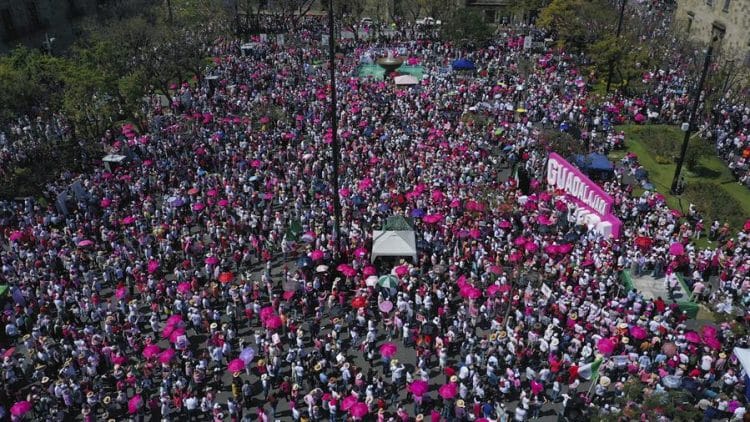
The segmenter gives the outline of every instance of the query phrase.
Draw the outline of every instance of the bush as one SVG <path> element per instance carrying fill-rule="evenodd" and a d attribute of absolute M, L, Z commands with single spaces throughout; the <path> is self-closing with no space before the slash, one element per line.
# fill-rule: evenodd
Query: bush
<path fill-rule="evenodd" d="M 687 201 L 696 205 L 697 209 L 701 210 L 706 219 L 728 222 L 734 227 L 741 227 L 745 220 L 742 204 L 729 193 L 715 184 L 707 182 L 694 182 L 688 183 L 682 196 Z"/>

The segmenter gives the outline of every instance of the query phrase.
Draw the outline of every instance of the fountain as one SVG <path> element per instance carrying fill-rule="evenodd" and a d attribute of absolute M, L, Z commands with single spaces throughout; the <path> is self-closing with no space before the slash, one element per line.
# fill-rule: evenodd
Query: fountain
<path fill-rule="evenodd" d="M 376 62 L 381 67 L 386 71 L 384 77 L 387 78 L 389 77 L 403 64 L 404 60 L 402 57 L 394 57 L 390 50 L 387 56 L 379 58 Z"/>

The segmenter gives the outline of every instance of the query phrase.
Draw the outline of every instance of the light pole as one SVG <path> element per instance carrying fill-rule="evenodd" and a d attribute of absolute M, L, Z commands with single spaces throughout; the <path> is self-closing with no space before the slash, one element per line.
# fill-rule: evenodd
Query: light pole
<path fill-rule="evenodd" d="M 717 39 L 714 37 L 710 42 L 705 58 L 703 69 L 697 86 L 693 95 L 693 104 L 685 130 L 685 133 L 679 158 L 676 167 L 675 172 L 670 191 L 673 195 L 679 193 L 678 185 L 683 165 L 689 142 L 690 135 L 694 128 L 695 122 L 695 118 L 700 102 L 700 98 L 710 63 L 714 47 L 714 43 Z"/>
<path fill-rule="evenodd" d="M 616 34 L 616 39 L 619 39 L 621 32 L 624 14 L 625 7 L 628 0 L 622 0 Z M 614 61 L 610 61 L 609 67 L 608 78 L 606 88 L 606 92 L 609 93 L 612 80 L 612 76 L 614 64 Z"/>
<path fill-rule="evenodd" d="M 329 60 L 331 92 L 331 107 L 330 112 L 332 135 L 331 148 L 332 146 L 332 163 L 333 169 L 331 177 L 331 182 L 333 191 L 334 211 L 334 223 L 333 227 L 334 247 L 334 255 L 339 256 L 340 243 L 341 207 L 340 200 L 338 174 L 340 150 L 337 133 L 338 124 L 337 117 L 337 107 L 335 67 L 335 29 L 333 7 L 333 0 L 328 0 L 329 39 Z"/>

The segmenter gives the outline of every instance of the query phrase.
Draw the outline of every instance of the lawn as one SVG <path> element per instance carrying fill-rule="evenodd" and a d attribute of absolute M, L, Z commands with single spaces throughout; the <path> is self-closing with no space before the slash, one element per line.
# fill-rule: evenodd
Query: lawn
<path fill-rule="evenodd" d="M 728 167 L 712 152 L 709 145 L 700 143 L 705 141 L 695 136 L 691 138 L 688 150 L 688 156 L 693 150 L 709 151 L 697 160 L 697 165 L 690 170 L 684 165 L 682 171 L 686 184 L 685 192 L 675 197 L 669 193 L 675 169 L 675 157 L 679 157 L 679 151 L 684 134 L 679 127 L 664 125 L 624 125 L 617 128 L 625 132 L 627 150 L 636 154 L 640 163 L 648 170 L 649 179 L 659 193 L 664 194 L 670 207 L 686 212 L 692 202 L 704 216 L 705 227 L 708 228 L 713 220 L 728 222 L 736 230 L 741 230 L 745 221 L 750 215 L 750 190 L 736 182 Z M 613 153 L 610 158 L 617 159 L 622 158 L 622 153 Z M 637 195 L 643 190 L 636 190 Z"/>

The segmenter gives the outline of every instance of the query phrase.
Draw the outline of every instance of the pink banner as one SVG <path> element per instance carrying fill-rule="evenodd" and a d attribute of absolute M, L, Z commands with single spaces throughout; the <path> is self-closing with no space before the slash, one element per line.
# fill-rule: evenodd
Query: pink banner
<path fill-rule="evenodd" d="M 600 186 L 591 180 L 577 168 L 556 153 L 550 153 L 547 166 L 547 182 L 550 187 L 563 190 L 579 204 L 590 210 L 604 221 L 609 222 L 612 226 L 612 235 L 618 237 L 620 232 L 621 222 L 612 213 L 612 209 L 614 202 L 611 196 L 604 191 Z"/>

